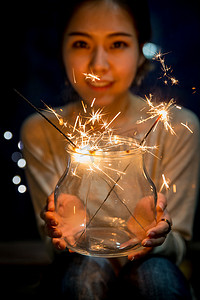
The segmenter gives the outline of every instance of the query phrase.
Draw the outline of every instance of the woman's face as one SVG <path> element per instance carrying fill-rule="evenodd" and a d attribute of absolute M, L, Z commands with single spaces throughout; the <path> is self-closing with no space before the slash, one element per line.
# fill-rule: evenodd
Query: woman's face
<path fill-rule="evenodd" d="M 85 102 L 89 104 L 96 97 L 95 105 L 99 106 L 116 105 L 125 99 L 129 94 L 129 89 L 135 77 L 138 67 L 142 62 L 143 58 L 140 53 L 139 48 L 136 31 L 131 16 L 124 10 L 114 3 L 110 3 L 106 2 L 85 3 L 74 13 L 66 30 L 64 35 L 63 46 L 63 59 L 67 75 L 74 88 Z M 100 80 L 93 80 L 84 75 L 87 73 L 94 74 L 98 76 Z"/>

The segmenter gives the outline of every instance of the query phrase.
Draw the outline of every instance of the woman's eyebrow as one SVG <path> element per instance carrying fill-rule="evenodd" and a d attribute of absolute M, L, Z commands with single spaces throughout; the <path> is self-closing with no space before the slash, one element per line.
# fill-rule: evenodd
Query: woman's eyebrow
<path fill-rule="evenodd" d="M 132 37 L 133 35 L 134 34 L 123 32 L 116 32 L 108 34 L 108 37 L 112 37 L 123 36 Z M 75 32 L 70 32 L 69 31 L 68 36 L 84 36 L 90 38 L 91 38 L 91 35 L 85 32 L 73 31 Z"/>
<path fill-rule="evenodd" d="M 108 35 L 109 37 L 122 36 L 132 37 L 133 35 L 134 34 L 123 32 L 115 32 L 113 33 L 112 33 Z"/>
<path fill-rule="evenodd" d="M 91 38 L 91 37 L 88 33 L 75 31 L 76 32 L 70 32 L 69 31 L 68 36 L 78 36 L 76 35 L 81 36 L 85 36 L 89 38 Z"/>

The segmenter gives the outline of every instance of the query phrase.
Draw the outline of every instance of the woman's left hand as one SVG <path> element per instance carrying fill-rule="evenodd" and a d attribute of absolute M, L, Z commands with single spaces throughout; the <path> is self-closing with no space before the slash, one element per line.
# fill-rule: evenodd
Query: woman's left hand
<path fill-rule="evenodd" d="M 142 242 L 142 246 L 145 247 L 144 249 L 128 256 L 129 261 L 130 260 L 137 259 L 142 257 L 152 250 L 152 248 L 158 246 L 162 245 L 165 240 L 167 235 L 171 229 L 172 223 L 171 217 L 170 216 L 166 209 L 167 205 L 167 201 L 164 195 L 158 192 L 158 196 L 156 210 L 157 215 L 156 222 L 157 220 L 156 226 L 152 228 L 147 231 L 147 236 Z"/>

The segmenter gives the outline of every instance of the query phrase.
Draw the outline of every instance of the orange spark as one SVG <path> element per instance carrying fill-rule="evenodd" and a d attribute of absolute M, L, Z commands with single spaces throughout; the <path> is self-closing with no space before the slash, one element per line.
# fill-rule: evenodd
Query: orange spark
<path fill-rule="evenodd" d="M 90 79 L 91 81 L 100 80 L 100 77 L 99 76 L 92 73 L 83 73 L 84 77 L 85 75 L 85 80 Z"/>
<path fill-rule="evenodd" d="M 163 182 L 159 191 L 160 193 L 162 191 L 165 186 L 166 190 L 170 189 L 169 188 L 169 180 L 166 180 L 165 176 L 166 175 L 162 174 Z"/>
<path fill-rule="evenodd" d="M 91 104 L 91 107 L 93 107 L 94 103 L 96 99 L 97 98 L 94 98 Z"/>
<path fill-rule="evenodd" d="M 192 134 L 193 132 L 189 127 L 187 124 L 186 122 L 186 124 L 182 123 L 181 124 L 181 125 L 188 129 Z"/>
<path fill-rule="evenodd" d="M 72 68 L 72 74 L 74 83 L 77 83 L 76 79 L 75 74 L 74 68 Z"/>

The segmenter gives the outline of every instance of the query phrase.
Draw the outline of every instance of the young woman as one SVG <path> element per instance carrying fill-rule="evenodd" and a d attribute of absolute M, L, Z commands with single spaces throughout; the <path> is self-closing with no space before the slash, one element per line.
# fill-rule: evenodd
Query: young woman
<path fill-rule="evenodd" d="M 159 145 L 154 154 L 146 156 L 146 167 L 158 190 L 162 184 L 162 172 L 167 176 L 177 189 L 168 191 L 167 198 L 162 194 L 158 194 L 157 215 L 157 225 L 147 232 L 147 236 L 143 241 L 144 250 L 129 256 L 129 260 L 95 258 L 82 256 L 74 253 L 70 254 L 65 251 L 56 256 L 54 264 L 57 279 L 52 274 L 48 280 L 53 282 L 57 281 L 59 292 L 68 299 L 113 299 L 119 297 L 129 297 L 135 299 L 191 299 L 190 292 L 183 276 L 177 266 L 183 259 L 186 249 L 185 241 L 191 239 L 197 189 L 199 154 L 199 126 L 198 121 L 194 114 L 184 109 L 180 110 L 174 109 L 172 124 L 177 136 L 172 136 L 159 125 L 154 133 L 148 137 L 148 145 Z M 138 82 L 146 63 L 145 59 L 142 53 L 142 46 L 150 39 L 151 31 L 147 5 L 146 1 L 94 0 L 76 1 L 69 7 L 62 6 L 60 20 L 65 22 L 61 24 L 63 29 L 62 42 L 62 57 L 67 79 L 67 83 L 78 96 L 89 106 L 95 97 L 95 109 L 104 107 L 104 113 L 108 114 L 110 120 L 120 111 L 120 116 L 111 124 L 117 134 L 128 136 L 136 135 L 140 140 L 152 123 L 148 122 L 138 125 L 138 120 L 147 116 L 147 107 L 143 100 L 132 94 L 130 89 L 133 83 Z M 31 116 L 25 123 L 22 130 L 22 137 L 24 145 L 24 154 L 27 161 L 27 177 L 40 230 L 44 237 L 44 228 L 47 235 L 51 236 L 54 247 L 62 251 L 66 248 L 55 212 L 53 191 L 58 180 L 64 171 L 66 164 L 65 142 L 58 132 L 38 116 Z M 74 124 L 76 116 L 82 110 L 80 100 L 62 107 L 62 114 L 69 123 Z M 92 73 L 98 76 L 100 80 L 85 79 L 84 73 Z M 194 133 L 192 134 L 179 124 L 183 121 L 187 122 Z M 170 225 L 173 220 L 173 230 L 169 233 Z M 165 209 L 168 201 L 168 210 Z M 167 222 L 160 219 L 167 219 Z"/>

